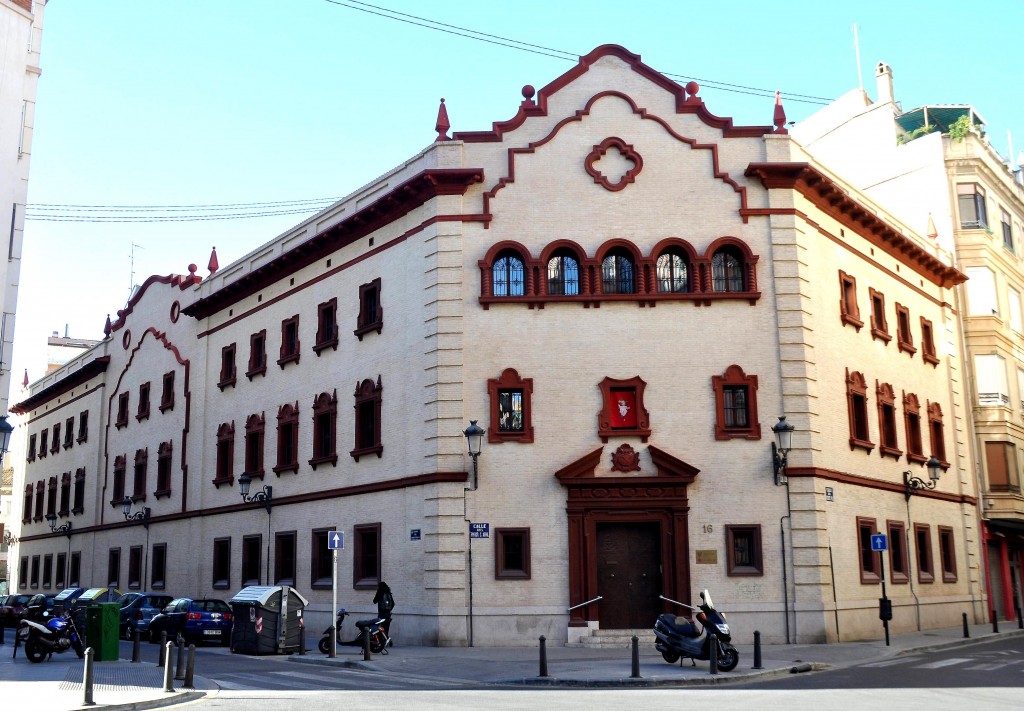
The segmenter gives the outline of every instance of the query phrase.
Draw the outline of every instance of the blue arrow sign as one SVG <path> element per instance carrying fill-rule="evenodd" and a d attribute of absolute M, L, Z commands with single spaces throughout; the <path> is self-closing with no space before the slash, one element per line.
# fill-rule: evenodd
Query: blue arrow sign
<path fill-rule="evenodd" d="M 328 546 L 329 550 L 344 550 L 344 533 L 339 531 L 333 531 L 328 534 Z"/>
<path fill-rule="evenodd" d="M 885 551 L 887 550 L 887 539 L 886 534 L 873 534 L 871 537 L 871 550 L 876 552 Z"/>

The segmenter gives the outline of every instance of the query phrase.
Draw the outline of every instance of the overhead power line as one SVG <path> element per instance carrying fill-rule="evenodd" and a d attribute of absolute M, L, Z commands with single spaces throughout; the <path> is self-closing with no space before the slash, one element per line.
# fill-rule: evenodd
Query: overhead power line
<path fill-rule="evenodd" d="M 57 222 L 124 223 L 151 223 L 249 219 L 285 215 L 305 214 L 321 210 L 339 201 L 338 197 L 242 203 L 227 203 L 184 205 L 98 205 L 41 203 L 27 204 L 25 220 Z"/>
<path fill-rule="evenodd" d="M 579 60 L 580 54 L 554 48 L 547 47 L 479 31 L 426 18 L 355 0 L 324 0 L 329 4 L 428 29 L 529 53 L 575 62 Z M 696 81 L 707 88 L 736 93 L 768 97 L 775 97 L 775 90 L 741 85 L 676 73 L 662 72 L 667 76 Z M 783 91 L 782 96 L 791 102 L 825 105 L 831 102 L 831 98 Z"/>

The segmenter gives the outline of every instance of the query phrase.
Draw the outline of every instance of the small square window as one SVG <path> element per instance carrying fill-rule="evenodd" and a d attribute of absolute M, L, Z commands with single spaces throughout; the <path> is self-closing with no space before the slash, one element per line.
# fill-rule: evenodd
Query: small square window
<path fill-rule="evenodd" d="M 497 528 L 495 532 L 495 578 L 500 580 L 519 579 L 531 579 L 530 558 L 530 528 Z"/>
<path fill-rule="evenodd" d="M 726 525 L 727 575 L 732 576 L 759 576 L 763 574 L 760 525 Z"/>

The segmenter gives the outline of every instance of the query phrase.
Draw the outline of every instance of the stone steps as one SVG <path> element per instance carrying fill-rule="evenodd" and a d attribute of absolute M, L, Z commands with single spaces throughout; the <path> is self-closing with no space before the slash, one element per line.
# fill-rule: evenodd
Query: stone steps
<path fill-rule="evenodd" d="M 627 629 L 595 630 L 591 636 L 582 638 L 578 646 L 584 648 L 630 648 L 633 635 L 638 636 L 638 643 L 640 647 L 653 646 L 656 637 L 650 627 L 632 630 Z"/>

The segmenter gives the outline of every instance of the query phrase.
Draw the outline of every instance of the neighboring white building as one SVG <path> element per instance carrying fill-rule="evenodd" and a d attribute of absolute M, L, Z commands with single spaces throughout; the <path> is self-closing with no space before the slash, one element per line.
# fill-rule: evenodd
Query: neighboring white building
<path fill-rule="evenodd" d="M 41 72 L 39 57 L 46 0 L 0 0 L 0 122 L 0 225 L 5 237 L 0 243 L 6 258 L 0 258 L 0 376 L 0 419 L 6 419 L 10 386 L 16 311 L 20 272 L 37 84 Z M 9 491 L 0 491 L 0 523 L 10 533 L 12 522 L 6 519 L 3 512 L 10 508 Z"/>
<path fill-rule="evenodd" d="M 879 636 L 880 557 L 870 549 L 872 533 L 889 532 L 895 548 L 886 559 L 895 631 L 956 625 L 964 612 L 983 615 L 976 489 L 963 392 L 961 350 L 953 287 L 964 279 L 947 252 L 843 181 L 787 135 L 781 105 L 769 125 L 739 126 L 708 111 L 694 82 L 681 87 L 620 46 L 599 47 L 538 92 L 526 86 L 516 116 L 485 131 L 448 134 L 447 114 L 439 111 L 436 142 L 374 182 L 204 279 L 195 274 L 150 277 L 108 326 L 104 342 L 32 385 L 20 404 L 17 494 L 24 533 L 18 551 L 18 590 L 82 584 L 226 597 L 249 583 L 294 583 L 310 601 L 310 625 L 330 623 L 330 530 L 347 533 L 339 580 L 344 607 L 364 612 L 379 579 L 388 581 L 398 602 L 394 632 L 403 641 L 448 645 L 583 641 L 596 629 L 649 629 L 666 597 L 687 602 L 708 586 L 744 644 L 758 628 L 766 641 L 836 641 Z M 772 469 L 772 428 L 784 414 L 795 428 L 785 481 Z M 473 419 L 487 430 L 483 453 L 472 462 L 462 433 Z M 943 470 L 935 488 L 908 489 L 931 459 Z M 239 496 L 242 479 L 272 494 L 268 507 Z M 69 539 L 50 533 L 47 517 L 72 526 Z M 126 497 L 132 512 L 150 515 L 142 527 L 121 513 Z"/>

